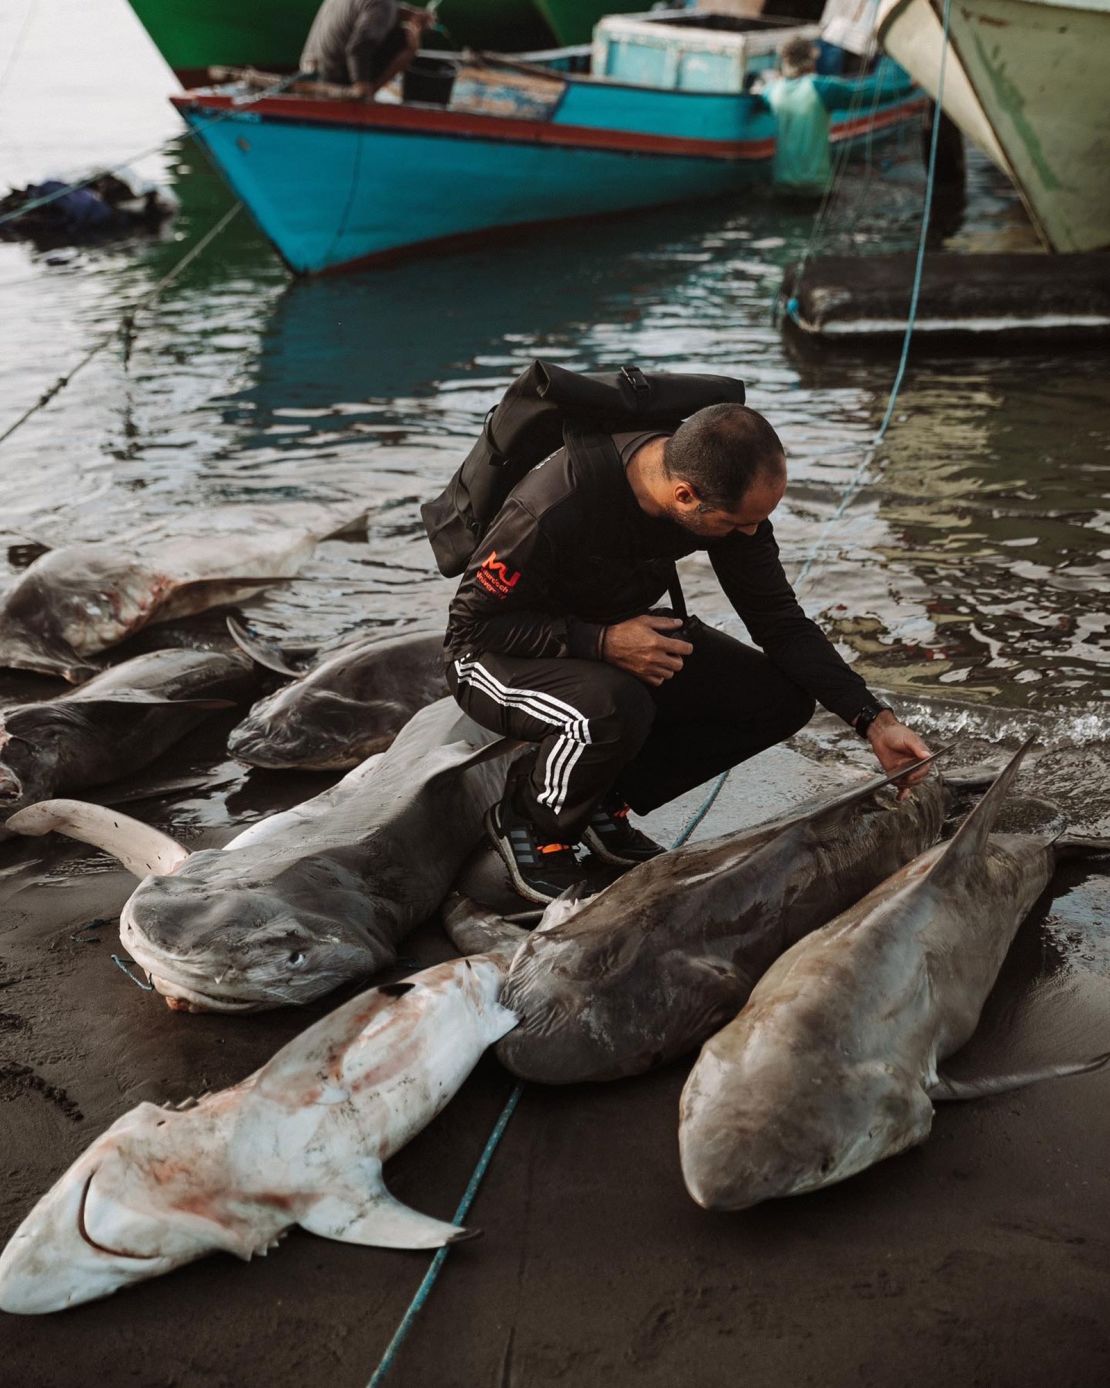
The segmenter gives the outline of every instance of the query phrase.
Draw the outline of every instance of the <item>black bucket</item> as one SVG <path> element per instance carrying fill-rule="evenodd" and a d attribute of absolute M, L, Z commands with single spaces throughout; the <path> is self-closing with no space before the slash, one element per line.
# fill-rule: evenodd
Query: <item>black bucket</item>
<path fill-rule="evenodd" d="M 446 106 L 449 101 L 458 66 L 455 60 L 437 58 L 424 54 L 418 54 L 402 76 L 402 97 L 403 101 Z"/>

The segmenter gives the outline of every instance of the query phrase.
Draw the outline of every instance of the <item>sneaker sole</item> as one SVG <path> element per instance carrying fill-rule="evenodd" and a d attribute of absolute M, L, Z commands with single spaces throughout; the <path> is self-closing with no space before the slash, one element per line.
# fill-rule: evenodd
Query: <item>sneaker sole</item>
<path fill-rule="evenodd" d="M 582 835 L 582 841 L 594 856 L 603 862 L 613 866 L 628 868 L 638 865 L 662 854 L 665 850 L 660 847 L 660 853 L 651 855 L 646 858 L 629 858 L 620 856 L 605 846 L 599 834 L 591 828 L 587 828 Z"/>
<path fill-rule="evenodd" d="M 556 899 L 554 895 L 545 895 L 525 881 L 521 874 L 511 850 L 503 838 L 495 821 L 494 814 L 495 806 L 491 806 L 483 819 L 487 835 L 503 863 L 518 894 L 528 901 L 546 906 Z"/>

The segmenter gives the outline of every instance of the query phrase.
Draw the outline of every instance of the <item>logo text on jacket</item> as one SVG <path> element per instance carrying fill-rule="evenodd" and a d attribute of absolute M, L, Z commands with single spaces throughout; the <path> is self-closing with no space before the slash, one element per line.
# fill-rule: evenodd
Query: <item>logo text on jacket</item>
<path fill-rule="evenodd" d="M 477 570 L 475 577 L 478 584 L 489 593 L 502 598 L 507 597 L 518 582 L 521 576 L 520 572 L 510 573 L 506 565 L 497 559 L 497 551 L 492 551 Z"/>

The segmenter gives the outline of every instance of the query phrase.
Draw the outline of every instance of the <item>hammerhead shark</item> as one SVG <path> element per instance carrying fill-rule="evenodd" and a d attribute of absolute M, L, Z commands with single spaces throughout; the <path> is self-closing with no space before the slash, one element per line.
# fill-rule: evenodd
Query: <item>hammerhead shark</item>
<path fill-rule="evenodd" d="M 921 854 L 820 930 L 800 940 L 770 967 L 737 1017 L 705 1044 L 681 1095 L 679 1141 L 683 1175 L 692 1198 L 708 1209 L 739 1210 L 773 1197 L 812 1191 L 846 1178 L 928 1138 L 936 1099 L 974 1098 L 1060 1075 L 1084 1073 L 1107 1064 L 1110 1054 L 1029 1073 L 962 1083 L 942 1075 L 938 1065 L 968 1041 L 1022 919 L 1051 879 L 1057 856 L 1067 851 L 1107 853 L 1110 843 L 1061 837 L 1062 821 L 1051 806 L 1047 824 L 1020 832 L 991 832 L 1025 750 L 1023 746 L 951 840 Z"/>

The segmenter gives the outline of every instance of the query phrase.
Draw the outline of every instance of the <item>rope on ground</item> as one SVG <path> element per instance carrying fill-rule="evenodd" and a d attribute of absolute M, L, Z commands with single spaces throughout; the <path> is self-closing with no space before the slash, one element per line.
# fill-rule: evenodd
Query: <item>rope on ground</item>
<path fill-rule="evenodd" d="M 389 1372 L 401 1347 L 434 1286 L 451 1246 L 446 1244 L 437 1251 L 428 1270 L 366 1387 L 378 1388 Z M 454 1216 L 454 1223 L 459 1224 L 465 1219 L 492 1158 L 523 1092 L 524 1085 L 519 1081 L 514 1087 L 487 1141 Z"/>
<path fill-rule="evenodd" d="M 367 1388 L 379 1388 L 392 1366 L 420 1311 L 428 1299 L 452 1245 L 447 1245 L 439 1249 L 368 1383 Z M 524 1090 L 524 1082 L 518 1082 L 513 1089 L 489 1137 L 454 1217 L 453 1223 L 458 1224 L 464 1220 L 474 1200 L 477 1190 Z M 682 846 L 709 812 L 729 775 L 727 771 L 720 775 L 700 808 L 689 820 L 672 844 L 672 849 Z"/>
<path fill-rule="evenodd" d="M 922 214 L 910 301 L 900 357 L 882 420 L 870 444 L 865 451 L 837 507 L 821 528 L 799 571 L 794 590 L 799 593 L 808 579 L 829 529 L 841 519 L 863 486 L 866 474 L 890 425 L 906 372 L 918 305 L 931 212 L 941 121 L 936 119 L 932 127 Z M 952 0 L 945 0 L 942 27 L 942 42 L 936 98 L 937 109 L 942 106 Z"/>
<path fill-rule="evenodd" d="M 224 229 L 243 207 L 238 201 L 219 220 L 158 282 L 123 313 L 119 323 L 99 339 L 67 373 L 61 376 L 31 405 L 0 434 L 0 445 L 7 441 L 24 423 L 45 406 L 92 360 L 120 334 L 124 336 L 125 350 L 129 353 L 136 314 L 151 305 L 161 294 L 207 247 Z"/>

